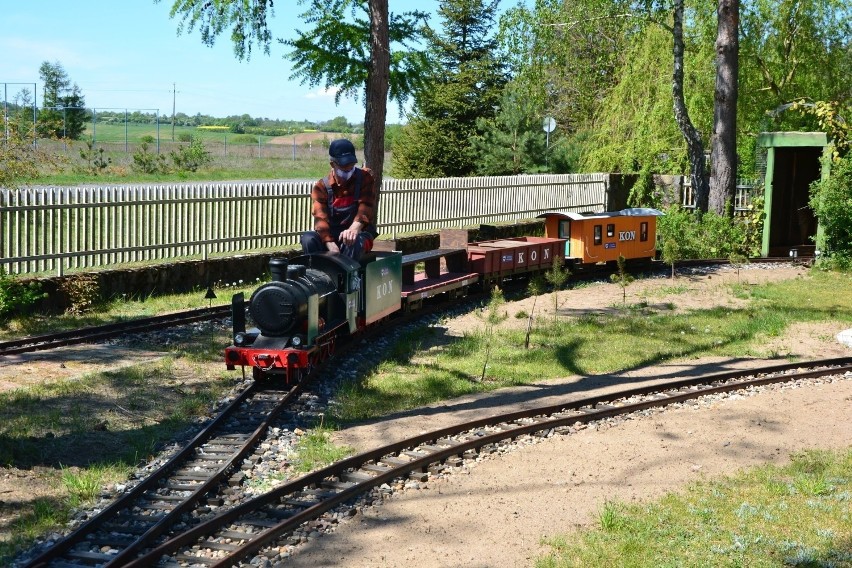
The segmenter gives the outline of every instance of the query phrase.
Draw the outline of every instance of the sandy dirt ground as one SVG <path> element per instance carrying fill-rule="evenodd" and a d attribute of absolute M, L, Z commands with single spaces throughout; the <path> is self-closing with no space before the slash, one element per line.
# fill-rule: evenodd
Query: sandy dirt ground
<path fill-rule="evenodd" d="M 606 500 L 634 501 L 651 499 L 695 481 L 763 463 L 784 463 L 793 452 L 808 448 L 847 448 L 852 442 L 852 376 L 832 383 L 798 388 L 786 388 L 714 402 L 711 406 L 686 407 L 626 421 L 604 429 L 586 429 L 574 434 L 556 436 L 501 456 L 491 455 L 466 471 L 397 493 L 382 505 L 365 509 L 332 533 L 304 544 L 287 565 L 302 567 L 484 567 L 529 566 L 546 550 L 540 539 L 593 523 Z M 337 432 L 337 441 L 362 451 L 417 433 L 507 410 L 548 405 L 653 382 L 664 382 L 687 376 L 786 362 L 788 356 L 805 360 L 852 356 L 852 349 L 836 340 L 844 325 L 829 321 L 819 324 L 797 325 L 763 345 L 756 358 L 732 359 L 708 358 L 684 360 L 612 375 L 578 376 L 449 401 Z M 810 278 L 801 267 L 766 269 L 756 267 L 739 274 L 729 269 L 707 275 L 637 281 L 628 287 L 628 302 L 670 305 L 681 311 L 696 307 L 737 306 L 743 302 L 730 295 L 730 283 L 754 284 L 791 278 Z M 7 388 L 58 372 L 64 375 L 102 370 L 107 363 L 92 356 L 91 346 L 87 356 L 33 355 L 0 365 L 0 388 Z M 608 282 L 559 293 L 559 312 L 565 315 L 618 309 L 622 289 Z M 32 481 L 7 471 L 0 482 L 4 500 L 13 499 L 15 491 L 33 491 Z M 447 334 L 457 334 L 481 322 L 470 314 L 446 322 Z M 529 299 L 506 305 L 510 315 L 531 308 Z M 536 312 L 546 314 L 553 301 L 540 299 Z M 139 352 L 132 356 L 148 361 L 155 353 Z M 504 325 L 525 325 L 523 321 L 510 316 Z"/>
<path fill-rule="evenodd" d="M 549 551 L 541 538 L 593 524 L 606 501 L 644 501 L 684 487 L 689 483 L 765 463 L 785 464 L 793 453 L 810 448 L 846 448 L 852 445 L 852 376 L 832 383 L 800 388 L 785 388 L 719 401 L 707 407 L 677 409 L 627 421 L 606 429 L 587 429 L 571 435 L 559 435 L 502 456 L 491 455 L 467 471 L 395 494 L 381 506 L 368 508 L 332 533 L 305 544 L 287 565 L 299 567 L 463 567 L 470 568 L 532 566 L 537 556 Z M 413 434 L 509 409 L 542 406 L 652 382 L 664 382 L 682 377 L 785 362 L 760 359 L 702 359 L 683 361 L 608 376 L 574 377 L 452 401 L 338 432 L 337 441 L 363 451 Z M 733 271 L 676 280 L 689 291 L 660 296 L 656 291 L 673 285 L 670 280 L 640 281 L 628 287 L 628 302 L 646 298 L 649 303 L 674 303 L 679 310 L 716 305 L 736 306 L 741 302 L 729 294 L 731 282 L 756 283 L 807 276 L 804 269 L 787 268 L 774 270 L 748 270 L 738 276 Z M 835 339 L 844 326 L 828 322 L 796 326 L 764 346 L 766 355 L 776 353 L 808 359 L 852 356 L 852 350 Z M 608 310 L 621 299 L 621 289 L 608 283 L 560 294 L 560 311 Z M 449 333 L 460 333 L 475 321 L 466 316 L 447 323 Z M 509 310 L 529 310 L 529 300 L 509 305 Z M 519 325 L 511 316 L 505 325 Z"/>

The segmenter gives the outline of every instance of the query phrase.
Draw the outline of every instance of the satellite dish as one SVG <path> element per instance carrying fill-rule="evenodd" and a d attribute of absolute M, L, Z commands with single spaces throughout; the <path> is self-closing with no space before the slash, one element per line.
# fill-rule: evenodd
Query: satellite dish
<path fill-rule="evenodd" d="M 552 117 L 549 116 L 544 118 L 543 125 L 543 130 L 548 134 L 554 130 L 556 126 L 556 120 Z"/>

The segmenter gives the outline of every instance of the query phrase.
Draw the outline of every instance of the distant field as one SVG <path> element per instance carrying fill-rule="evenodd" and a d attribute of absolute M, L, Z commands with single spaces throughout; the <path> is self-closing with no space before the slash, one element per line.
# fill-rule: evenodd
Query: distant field
<path fill-rule="evenodd" d="M 70 141 L 39 139 L 39 147 L 60 157 L 59 167 L 46 168 L 39 180 L 39 184 L 56 185 L 75 185 L 95 183 L 128 183 L 265 179 L 317 179 L 328 172 L 328 142 L 337 138 L 354 136 L 335 132 L 302 132 L 291 135 L 274 137 L 249 134 L 237 134 L 216 129 L 175 126 L 173 142 L 171 124 L 160 123 L 158 144 L 158 132 L 156 124 L 121 124 L 88 122 L 80 140 Z M 194 171 L 169 171 L 152 174 L 139 173 L 134 167 L 134 154 L 142 151 L 143 137 L 150 136 L 155 140 L 145 151 L 165 156 L 165 165 L 172 166 L 171 156 L 186 146 L 187 135 L 199 138 L 213 161 Z M 103 160 L 108 160 L 108 166 L 96 172 L 91 171 L 90 162 L 100 152 Z M 93 139 L 95 152 L 87 152 L 86 141 Z M 389 168 L 389 154 L 386 154 L 386 168 Z M 363 151 L 359 149 L 358 155 L 363 161 Z"/>
<path fill-rule="evenodd" d="M 183 126 L 175 126 L 173 139 L 171 124 L 166 122 L 160 123 L 158 134 L 157 124 L 127 124 L 126 129 L 124 124 L 102 123 L 93 124 L 88 122 L 84 131 L 83 137 L 89 139 L 93 137 L 96 143 L 123 143 L 126 139 L 129 144 L 136 144 L 141 143 L 143 137 L 150 136 L 156 140 L 159 134 L 160 143 L 166 142 L 179 141 L 182 134 L 189 134 L 199 138 L 206 144 L 246 144 L 239 139 L 250 135 L 256 138 L 259 144 L 293 145 L 294 138 L 297 146 L 306 145 L 348 136 L 341 133 L 319 132 L 302 132 L 287 136 L 279 136 L 275 137 L 253 134 L 241 135 L 225 131 Z"/>

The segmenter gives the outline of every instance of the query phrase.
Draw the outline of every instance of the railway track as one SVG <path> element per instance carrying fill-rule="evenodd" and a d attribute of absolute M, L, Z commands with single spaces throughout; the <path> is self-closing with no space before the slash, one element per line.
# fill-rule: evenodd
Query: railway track
<path fill-rule="evenodd" d="M 574 426 L 694 399 L 704 396 L 771 384 L 852 372 L 852 357 L 807 363 L 807 369 L 800 363 L 705 376 L 583 399 L 571 403 L 526 410 L 460 424 L 426 433 L 354 456 L 279 487 L 267 493 L 211 514 L 185 530 L 173 531 L 168 537 L 148 546 L 137 545 L 122 557 L 102 554 L 96 558 L 103 566 L 233 566 L 338 506 L 346 504 L 384 484 L 399 479 L 424 479 L 430 471 L 438 471 L 447 464 L 455 465 L 508 440 L 530 435 L 545 436 L 553 432 L 566 432 Z M 56 563 L 45 554 L 39 560 L 27 566 L 90 566 L 94 563 Z M 96 553 L 81 549 L 79 556 L 84 558 Z"/>
<path fill-rule="evenodd" d="M 0 356 L 18 354 L 55 348 L 69 345 L 94 342 L 109 339 L 122 334 L 133 334 L 164 329 L 177 326 L 229 316 L 230 312 L 230 305 L 197 309 L 84 328 L 0 342 Z"/>
<path fill-rule="evenodd" d="M 184 447 L 148 476 L 102 511 L 30 562 L 27 566 L 123 566 L 176 525 L 191 525 L 199 522 L 225 503 L 223 491 L 232 483 L 239 483 L 239 471 L 243 461 L 264 437 L 271 424 L 302 392 L 304 382 L 287 390 L 261 390 L 255 383 L 244 391 Z"/>
<path fill-rule="evenodd" d="M 0 357 L 55 348 L 70 345 L 89 343 L 110 339 L 119 335 L 141 333 L 230 316 L 230 304 L 207 308 L 202 308 L 114 323 L 6 341 L 0 341 Z M 677 263 L 676 268 L 725 265 L 731 262 L 725 259 L 709 259 L 707 260 L 684 260 Z M 752 264 L 791 262 L 790 258 L 755 258 L 748 262 Z M 578 278 L 592 278 L 597 277 L 610 272 L 602 269 L 578 274 Z M 650 268 L 657 270 L 668 269 L 659 261 L 654 261 Z M 809 259 L 803 258 L 792 262 L 804 263 Z"/>

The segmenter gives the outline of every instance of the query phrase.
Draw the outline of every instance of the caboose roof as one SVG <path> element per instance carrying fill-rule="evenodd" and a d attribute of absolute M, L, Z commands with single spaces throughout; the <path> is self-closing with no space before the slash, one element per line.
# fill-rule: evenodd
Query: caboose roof
<path fill-rule="evenodd" d="M 661 216 L 666 214 L 654 208 L 628 208 L 614 212 L 608 212 L 589 214 L 584 214 L 570 211 L 566 212 L 548 212 L 537 215 L 537 218 L 555 217 L 575 220 L 598 219 L 609 218 L 623 216 Z"/>

